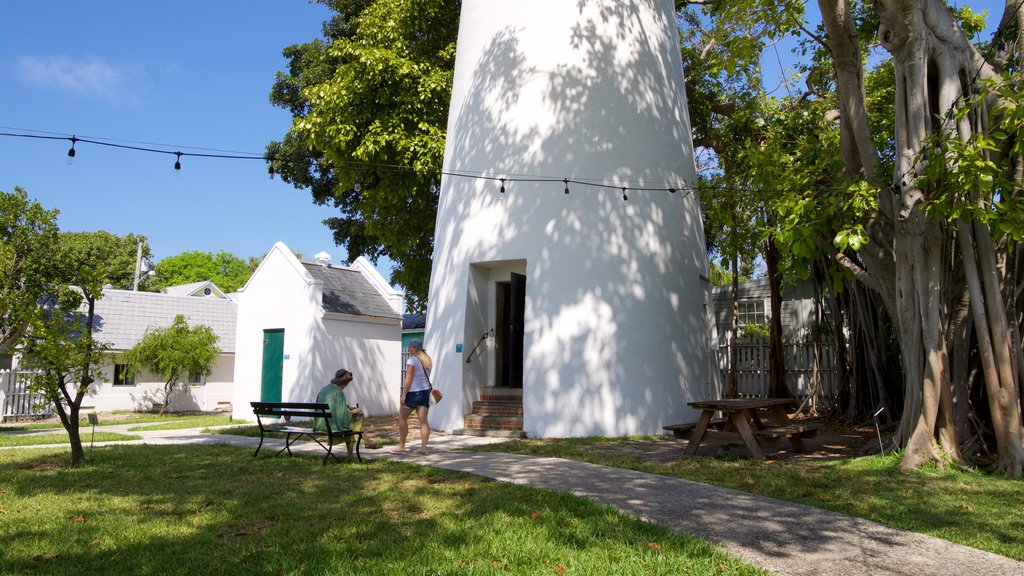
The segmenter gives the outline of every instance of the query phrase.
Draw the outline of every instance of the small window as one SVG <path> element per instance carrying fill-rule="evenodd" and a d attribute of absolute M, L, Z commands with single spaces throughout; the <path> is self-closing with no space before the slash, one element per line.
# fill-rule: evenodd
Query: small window
<path fill-rule="evenodd" d="M 740 327 L 750 324 L 762 324 L 767 321 L 767 317 L 765 313 L 765 304 L 763 300 L 748 300 L 738 300 L 738 308 L 739 312 L 738 323 Z"/>
<path fill-rule="evenodd" d="M 205 384 L 205 379 L 204 375 L 200 372 L 191 372 L 189 375 L 189 381 L 188 379 L 189 384 L 194 385 L 201 385 Z"/>
<path fill-rule="evenodd" d="M 127 364 L 115 364 L 114 371 L 114 377 L 113 386 L 135 386 L 135 381 L 134 374 L 130 373 L 129 368 Z"/>

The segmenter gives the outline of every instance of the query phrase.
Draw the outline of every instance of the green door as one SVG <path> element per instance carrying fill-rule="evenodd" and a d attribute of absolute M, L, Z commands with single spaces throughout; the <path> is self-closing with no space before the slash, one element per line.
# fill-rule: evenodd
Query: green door
<path fill-rule="evenodd" d="M 284 329 L 274 329 L 272 330 L 264 330 L 261 387 L 261 402 L 280 402 L 282 397 L 283 354 Z"/>

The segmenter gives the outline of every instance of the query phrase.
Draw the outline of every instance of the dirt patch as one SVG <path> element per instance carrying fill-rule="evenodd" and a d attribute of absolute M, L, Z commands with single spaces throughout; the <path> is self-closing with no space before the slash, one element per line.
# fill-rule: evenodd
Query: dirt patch
<path fill-rule="evenodd" d="M 363 427 L 364 441 L 369 438 L 373 442 L 385 445 L 396 445 L 399 440 L 399 418 L 396 414 L 391 416 L 372 416 L 365 419 Z M 420 439 L 420 425 L 418 419 L 414 412 L 408 419 L 409 428 L 407 444 L 417 445 Z M 432 430 L 431 435 L 436 436 L 445 434 L 443 432 Z"/>

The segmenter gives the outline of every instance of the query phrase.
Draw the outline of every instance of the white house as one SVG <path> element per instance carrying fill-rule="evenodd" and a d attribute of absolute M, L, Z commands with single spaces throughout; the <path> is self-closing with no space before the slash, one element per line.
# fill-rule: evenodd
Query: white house
<path fill-rule="evenodd" d="M 271 249 L 247 283 L 235 296 L 238 303 L 233 412 L 236 418 L 252 419 L 251 401 L 280 401 L 311 402 L 339 368 L 349 369 L 356 377 L 345 393 L 350 404 L 358 403 L 371 414 L 397 414 L 400 386 L 398 369 L 401 361 L 401 329 L 404 295 L 393 289 L 367 260 L 359 258 L 350 266 L 330 265 L 328 254 L 317 254 L 317 261 L 299 261 L 284 243 L 278 242 Z"/>
<path fill-rule="evenodd" d="M 435 360 L 433 381 L 446 398 L 429 412 L 431 426 L 449 431 L 466 427 L 467 417 L 486 396 L 522 396 L 522 430 L 534 438 L 660 433 L 662 425 L 697 417 L 686 402 L 717 395 L 709 351 L 710 294 L 701 218 L 695 193 L 696 176 L 674 8 L 670 0 L 597 0 L 583 3 L 524 0 L 517 2 L 463 2 L 438 210 L 424 345 Z"/>
<path fill-rule="evenodd" d="M 217 345 L 222 351 L 210 376 L 195 374 L 187 376 L 188 382 L 177 386 L 168 409 L 172 411 L 211 411 L 226 408 L 232 399 L 232 382 L 234 369 L 236 304 L 224 297 L 204 297 L 193 295 L 196 291 L 174 291 L 177 295 L 112 289 L 108 288 L 96 303 L 94 335 L 96 339 L 112 344 L 113 361 L 101 369 L 99 381 L 90 387 L 90 394 L 83 402 L 83 406 L 91 406 L 98 411 L 127 410 L 147 410 L 163 402 L 163 380 L 144 371 L 133 376 L 126 370 L 127 366 L 119 361 L 120 354 L 141 340 L 149 328 L 171 326 L 176 315 L 181 314 L 186 317 L 190 326 L 207 325 L 218 335 Z M 207 282 L 216 292 L 222 294 L 218 288 Z M 202 295 L 202 286 L 197 293 Z"/>

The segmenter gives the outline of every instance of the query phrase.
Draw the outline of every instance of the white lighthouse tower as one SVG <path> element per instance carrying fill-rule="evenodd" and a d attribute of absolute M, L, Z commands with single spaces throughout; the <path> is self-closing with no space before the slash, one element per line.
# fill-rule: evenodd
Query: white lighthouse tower
<path fill-rule="evenodd" d="M 433 383 L 446 397 L 430 410 L 430 426 L 450 431 L 461 428 L 475 401 L 494 387 L 522 388 L 524 430 L 530 437 L 568 437 L 662 432 L 661 426 L 691 414 L 686 402 L 712 395 L 707 304 L 709 295 L 701 218 L 693 189 L 696 177 L 673 3 L 669 0 L 463 0 L 437 222 L 424 346 L 434 358 Z"/>

